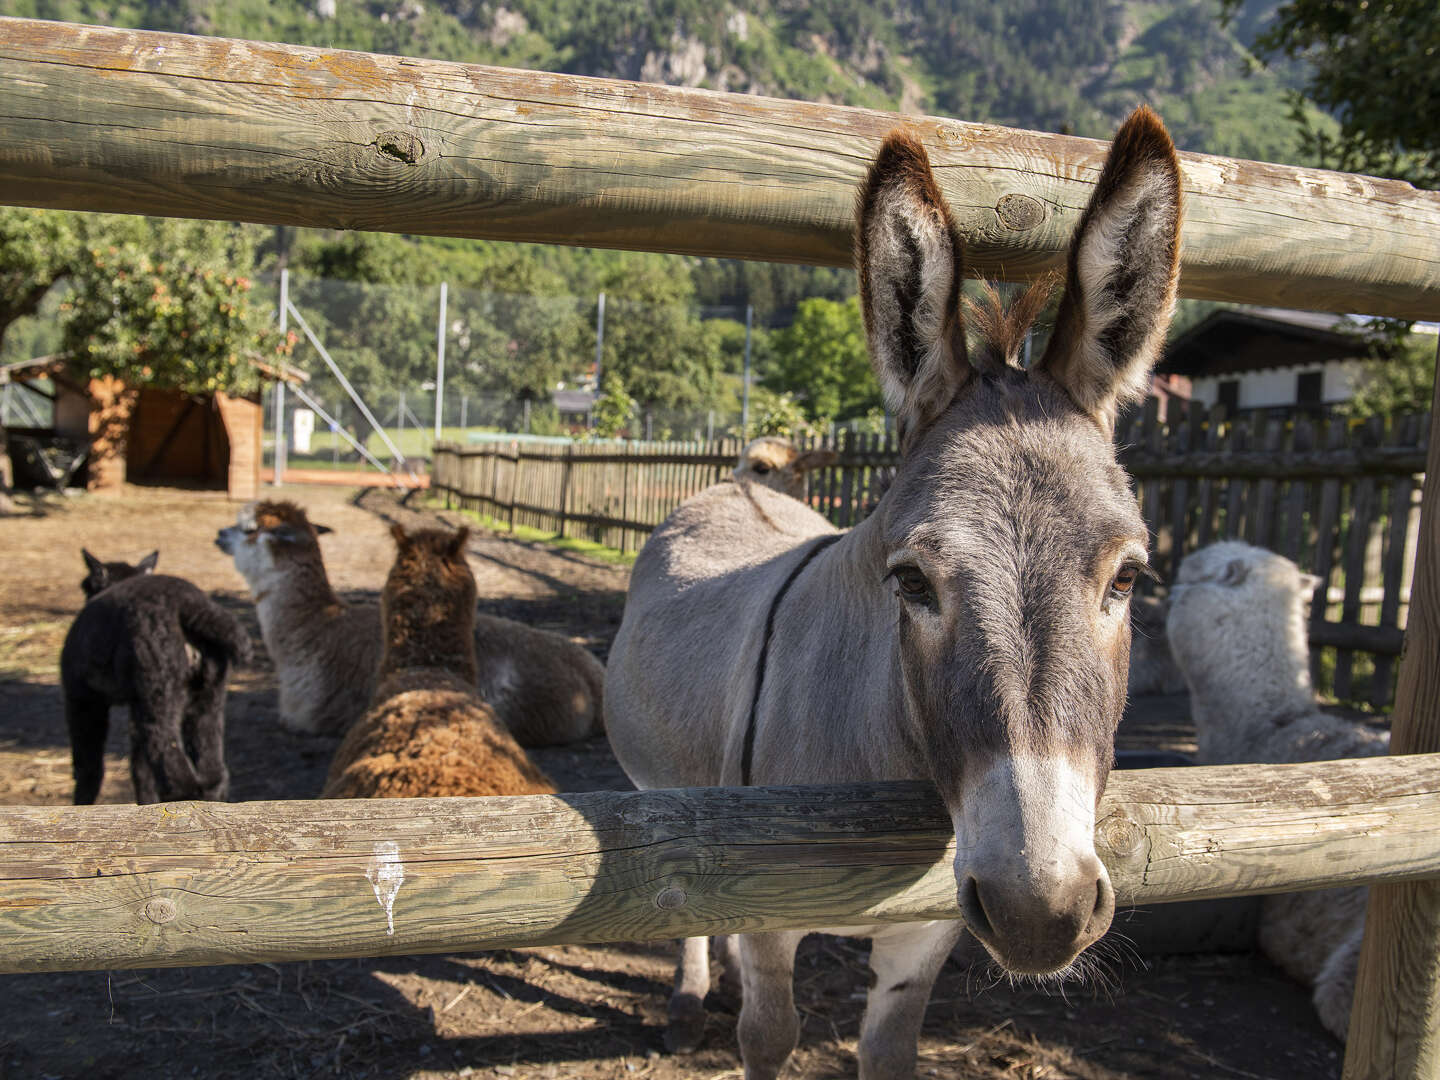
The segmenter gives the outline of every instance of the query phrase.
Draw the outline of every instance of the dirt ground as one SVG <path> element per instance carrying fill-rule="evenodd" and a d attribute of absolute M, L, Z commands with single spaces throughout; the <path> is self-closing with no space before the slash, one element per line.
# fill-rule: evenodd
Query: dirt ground
<path fill-rule="evenodd" d="M 595 947 L 551 947 L 469 955 L 0 977 L 0 1078 L 253 1078 L 632 1077 L 740 1080 L 733 1003 L 713 993 L 706 1044 L 694 1055 L 668 1056 L 661 1041 L 674 944 L 654 942 Z M 1217 1077 L 1318 1080 L 1340 1075 L 1340 1047 L 1319 1027 L 1305 993 L 1252 953 L 1168 953 L 1152 939 L 1193 937 L 1216 924 L 1213 911 L 1122 912 L 1105 948 L 1109 979 L 1057 993 L 1006 983 L 962 949 L 941 974 L 925 1019 L 918 1076 L 956 1080 L 1103 1080 Z M 69 756 L 57 679 L 59 645 L 80 602 L 81 544 L 104 559 L 135 559 L 158 547 L 161 571 L 189 578 L 238 614 L 260 640 L 245 585 L 212 539 L 237 510 L 219 494 L 133 487 L 121 498 L 20 500 L 28 516 L 0 520 L 0 804 L 65 804 L 70 796 Z M 622 613 L 627 569 L 479 530 L 469 549 L 485 610 L 569 634 L 604 658 Z M 257 669 L 237 673 L 227 709 L 227 751 L 235 800 L 315 797 L 337 740 L 288 734 L 277 725 L 274 677 L 261 648 Z M 813 934 L 801 948 L 795 985 L 804 1028 L 787 1078 L 851 1077 L 866 973 L 864 943 Z M 387 521 L 461 516 L 404 508 L 394 492 L 293 487 L 285 492 L 337 531 L 322 542 L 332 581 L 347 598 L 374 598 L 390 563 Z M 603 740 L 536 753 L 540 764 L 569 791 L 629 787 Z M 1183 701 L 1126 721 L 1121 745 L 1179 747 L 1187 739 Z M 102 802 L 130 800 L 123 715 L 114 714 Z"/>

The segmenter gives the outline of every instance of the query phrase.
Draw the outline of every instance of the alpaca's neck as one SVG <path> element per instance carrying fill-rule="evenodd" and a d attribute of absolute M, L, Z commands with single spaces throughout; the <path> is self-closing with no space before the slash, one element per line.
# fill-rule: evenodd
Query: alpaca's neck
<path fill-rule="evenodd" d="M 455 675 L 471 685 L 476 682 L 478 669 L 474 643 L 474 625 L 473 604 L 468 612 L 458 611 L 439 622 L 426 610 L 396 609 L 382 602 L 385 636 L 380 672 L 381 678 L 402 669 L 419 668 L 442 669 Z"/>
<path fill-rule="evenodd" d="M 331 587 L 323 562 L 317 550 L 313 559 L 289 560 L 271 568 L 257 579 L 249 582 L 255 600 L 262 637 L 272 655 L 278 656 L 321 633 L 325 624 L 344 613 L 346 607 Z"/>
<path fill-rule="evenodd" d="M 1238 629 L 1221 625 L 1213 628 L 1212 648 L 1188 660 L 1184 671 L 1192 692 L 1192 713 L 1203 744 L 1239 746 L 1270 726 L 1284 722 L 1314 707 L 1315 699 L 1309 668 L 1309 648 L 1303 612 L 1298 604 L 1290 611 L 1270 609 L 1271 617 Z"/>

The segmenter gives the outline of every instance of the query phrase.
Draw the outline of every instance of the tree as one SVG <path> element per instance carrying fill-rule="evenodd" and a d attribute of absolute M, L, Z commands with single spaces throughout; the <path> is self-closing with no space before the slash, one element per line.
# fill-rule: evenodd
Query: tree
<path fill-rule="evenodd" d="M 792 325 L 771 335 L 769 364 L 763 383 L 772 390 L 793 392 L 802 403 L 807 417 L 813 422 L 862 416 L 881 407 L 881 394 L 870 368 L 864 327 L 858 299 L 852 296 L 842 304 L 816 297 L 801 302 Z"/>
<path fill-rule="evenodd" d="M 614 438 L 623 435 L 638 415 L 638 402 L 627 392 L 620 376 L 612 372 L 604 375 L 601 384 L 601 393 L 594 406 L 594 431 L 599 438 Z"/>
<path fill-rule="evenodd" d="M 1307 74 L 1302 93 L 1294 94 L 1294 117 L 1300 125 L 1303 147 L 1319 162 L 1330 167 L 1397 177 L 1427 188 L 1440 187 L 1440 23 L 1433 0 L 1387 0 L 1357 4 L 1342 0 L 1288 0 L 1276 10 L 1273 23 L 1257 36 L 1255 50 L 1267 59 L 1282 55 L 1304 63 Z M 1333 112 L 1340 125 L 1339 136 L 1331 136 L 1307 117 L 1303 108 L 1304 97 Z M 1234 18 L 1244 0 L 1223 0 L 1226 18 Z"/>
<path fill-rule="evenodd" d="M 259 379 L 253 361 L 287 354 L 289 345 L 270 324 L 269 311 L 255 303 L 248 271 L 254 264 L 259 232 L 251 227 L 211 222 L 118 218 L 86 220 L 80 230 L 81 248 L 69 272 L 75 289 L 65 305 L 64 343 L 71 368 L 82 377 L 118 376 L 131 386 L 151 385 L 196 392 L 253 390 Z"/>
<path fill-rule="evenodd" d="M 718 334 L 707 331 L 693 305 L 693 286 L 688 274 L 678 274 L 661 262 L 638 257 L 621 260 L 602 286 L 611 300 L 607 303 L 602 370 L 616 372 L 643 407 L 688 408 L 707 404 L 716 396 L 722 364 Z"/>
<path fill-rule="evenodd" d="M 1436 340 L 1430 336 L 1410 333 L 1410 324 L 1401 320 L 1377 319 L 1372 322 L 1365 333 L 1368 350 L 1356 395 L 1345 405 L 1345 415 L 1358 419 L 1409 412 L 1424 412 L 1431 407 L 1436 369 Z"/>

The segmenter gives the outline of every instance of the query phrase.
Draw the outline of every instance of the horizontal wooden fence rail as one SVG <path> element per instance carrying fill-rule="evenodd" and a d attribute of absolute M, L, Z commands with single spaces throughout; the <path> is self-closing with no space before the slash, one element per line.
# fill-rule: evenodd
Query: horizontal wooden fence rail
<path fill-rule="evenodd" d="M 1105 143 L 951 120 L 654 85 L 303 47 L 5 18 L 0 29 L 0 203 L 633 249 L 848 266 L 855 190 L 886 131 L 903 122 L 924 139 L 966 239 L 974 272 L 1014 280 L 1055 267 L 1103 163 Z M 1183 296 L 1414 317 L 1440 314 L 1440 196 L 1396 181 L 1185 153 Z"/>
<path fill-rule="evenodd" d="M 0 972 L 175 966 L 475 950 L 540 944 L 613 942 L 729 932 L 958 917 L 953 872 L 954 840 L 947 814 L 929 785 L 906 783 L 825 787 L 704 789 L 483 799 L 419 799 L 0 808 Z M 1440 875 L 1440 754 L 1328 763 L 1135 771 L 1114 774 L 1100 811 L 1096 842 L 1124 906 Z"/>
<path fill-rule="evenodd" d="M 1408 608 L 1429 424 L 1429 415 L 1405 415 L 1355 425 L 1341 418 L 1271 418 L 1260 412 L 1230 420 L 1222 408 L 1171 401 L 1165 419 L 1153 398 L 1117 432 L 1122 463 L 1135 479 L 1153 541 L 1152 562 L 1165 580 L 1172 580 L 1184 555 L 1216 540 L 1238 538 L 1278 551 L 1326 580 L 1312 604 L 1310 633 L 1317 683 L 1323 691 L 1382 710 L 1390 705 Z M 736 439 L 704 443 L 643 443 L 617 451 L 613 445 L 523 447 L 513 443 L 436 444 L 432 486 L 453 504 L 517 523 L 590 539 L 624 550 L 634 550 L 680 502 L 730 473 L 742 445 Z M 900 458 L 892 438 L 851 434 L 812 443 L 837 451 L 836 463 L 811 475 L 810 504 L 842 528 L 854 525 L 873 507 Z"/>

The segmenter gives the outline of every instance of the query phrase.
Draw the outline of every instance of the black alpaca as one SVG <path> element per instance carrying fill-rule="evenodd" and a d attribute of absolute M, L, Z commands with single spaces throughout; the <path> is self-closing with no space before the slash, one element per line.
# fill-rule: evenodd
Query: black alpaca
<path fill-rule="evenodd" d="M 190 583 L 179 578 L 153 574 L 155 553 L 133 567 L 124 563 L 102 563 L 84 551 L 89 574 L 81 586 L 89 598 L 69 629 L 61 654 L 61 679 L 72 751 L 75 805 L 94 803 L 102 781 L 109 706 L 127 704 L 131 713 L 130 766 L 138 803 L 188 799 L 224 800 L 228 793 L 228 773 L 224 760 L 224 709 L 229 663 L 248 663 L 252 654 L 249 636 L 237 620 Z"/>

